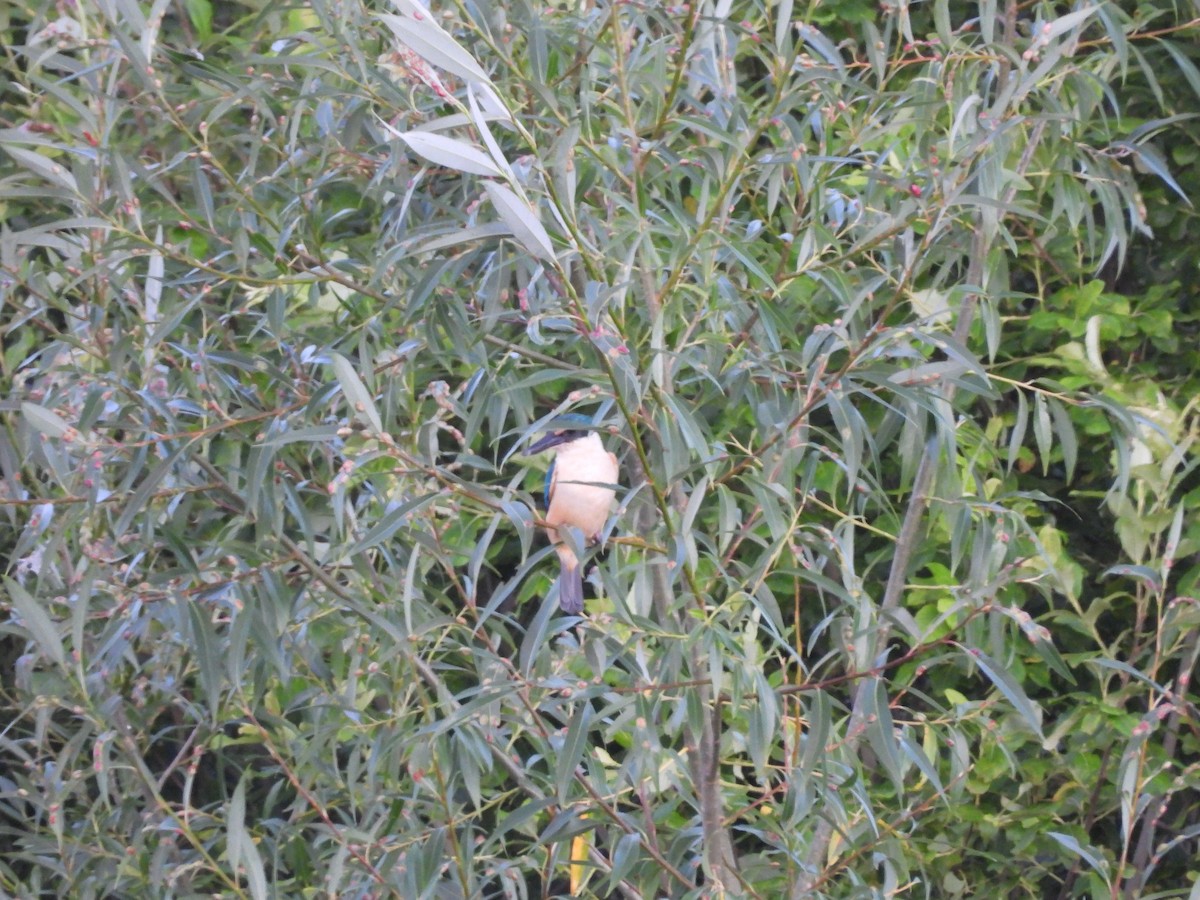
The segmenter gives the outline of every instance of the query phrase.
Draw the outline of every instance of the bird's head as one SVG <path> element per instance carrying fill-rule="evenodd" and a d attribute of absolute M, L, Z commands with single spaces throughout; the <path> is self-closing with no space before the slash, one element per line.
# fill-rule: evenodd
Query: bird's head
<path fill-rule="evenodd" d="M 549 424 L 549 428 L 543 436 L 525 451 L 525 455 L 536 455 L 543 452 L 586 437 L 595 431 L 591 417 L 576 413 L 568 413 L 555 417 Z"/>

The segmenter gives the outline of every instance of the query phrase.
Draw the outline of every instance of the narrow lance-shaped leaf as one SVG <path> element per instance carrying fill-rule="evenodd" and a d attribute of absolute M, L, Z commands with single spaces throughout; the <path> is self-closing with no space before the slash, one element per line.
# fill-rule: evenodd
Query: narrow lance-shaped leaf
<path fill-rule="evenodd" d="M 953 34 L 948 0 L 935 0 L 933 7 L 933 18 L 937 35 L 943 44 L 950 44 L 953 40 Z"/>
<path fill-rule="evenodd" d="M 545 643 L 549 630 L 550 620 L 555 612 L 555 605 L 551 602 L 549 596 L 540 599 L 540 606 L 533 620 L 532 624 L 528 627 L 520 649 L 520 664 L 522 673 L 527 676 L 531 671 Z"/>
<path fill-rule="evenodd" d="M 489 181 L 484 183 L 484 187 L 493 205 L 502 219 L 511 229 L 516 240 L 535 257 L 549 261 L 554 261 L 554 252 L 550 237 L 540 222 L 533 208 L 524 200 L 508 187 L 496 182 Z"/>
<path fill-rule="evenodd" d="M 838 47 L 815 27 L 805 23 L 800 23 L 797 28 L 799 37 L 822 58 L 836 69 L 839 75 L 845 75 L 845 64 Z"/>
<path fill-rule="evenodd" d="M 1048 41 L 1076 27 L 1096 13 L 1098 6 L 1090 6 L 1066 14 L 1052 21 L 1042 25 L 1037 36 L 1041 41 Z"/>
<path fill-rule="evenodd" d="M 515 179 L 514 174 L 503 152 L 491 132 L 487 124 L 486 118 L 476 96 L 476 91 L 473 87 L 468 89 L 468 101 L 472 120 L 498 170 L 503 173 L 504 178 L 511 181 Z"/>
<path fill-rule="evenodd" d="M 343 393 L 353 410 L 357 418 L 364 419 L 371 426 L 375 433 L 383 433 L 383 426 L 372 396 L 362 381 L 354 367 L 345 357 L 337 353 L 330 353 L 335 374 L 342 388 Z"/>
<path fill-rule="evenodd" d="M 641 833 L 634 831 L 623 835 L 618 842 L 612 857 L 612 868 L 609 876 L 607 889 L 609 893 L 615 893 L 620 880 L 625 877 L 632 867 L 639 859 L 637 852 L 641 843 Z"/>
<path fill-rule="evenodd" d="M 976 663 L 984 674 L 1025 720 L 1032 730 L 1044 740 L 1040 711 L 1028 697 L 1012 675 L 980 650 L 957 645 Z"/>
<path fill-rule="evenodd" d="M 48 181 L 66 188 L 74 194 L 78 191 L 77 183 L 72 173 L 59 164 L 39 153 L 14 146 L 10 143 L 5 145 L 4 149 L 19 163 L 27 169 Z"/>
<path fill-rule="evenodd" d="M 1018 390 L 1016 394 L 1018 403 L 1008 445 L 1007 470 L 1010 474 L 1019 458 L 1019 454 L 1024 441 L 1028 422 L 1028 404 L 1023 391 Z"/>
<path fill-rule="evenodd" d="M 1155 693 L 1164 695 L 1169 693 L 1170 689 L 1164 684 L 1154 679 L 1122 660 L 1101 658 L 1087 660 L 1088 665 L 1120 672 L 1142 683 Z"/>
<path fill-rule="evenodd" d="M 1157 721 L 1156 711 L 1151 711 L 1142 718 L 1125 742 L 1118 769 L 1116 779 L 1120 787 L 1121 832 L 1123 841 L 1128 844 L 1137 821 L 1143 798 L 1148 800 L 1142 790 L 1142 769 L 1145 762 L 1145 744 L 1154 732 Z"/>
<path fill-rule="evenodd" d="M 371 528 L 348 552 L 347 556 L 355 556 L 390 539 L 396 532 L 409 523 L 414 512 L 437 498 L 439 494 L 431 493 L 408 499 L 387 512 L 383 517 L 377 520 Z"/>
<path fill-rule="evenodd" d="M 186 0 L 185 5 L 188 14 L 188 18 L 202 40 L 206 40 L 212 36 L 212 30 L 213 10 L 211 0 Z"/>
<path fill-rule="evenodd" d="M 21 406 L 22 414 L 37 431 L 54 438 L 60 438 L 69 430 L 70 426 L 64 419 L 55 412 L 40 405 L 29 402 L 22 402 Z"/>
<path fill-rule="evenodd" d="M 749 720 L 748 739 L 748 748 L 756 768 L 765 778 L 770 753 L 777 746 L 779 719 L 778 696 L 772 689 L 767 677 L 760 672 L 755 672 L 754 677 L 757 700 L 752 703 L 747 711 Z"/>
<path fill-rule="evenodd" d="M 145 515 L 151 504 L 153 496 L 165 479 L 176 470 L 176 465 L 189 451 L 189 444 L 183 443 L 174 446 L 164 443 L 161 450 L 170 450 L 140 482 L 137 489 L 126 499 L 120 516 L 112 528 L 113 536 L 122 536 L 138 517 Z"/>
<path fill-rule="evenodd" d="M 502 177 L 502 172 L 486 154 L 466 142 L 439 134 L 420 131 L 400 132 L 389 124 L 380 120 L 386 129 L 397 138 L 403 141 L 419 156 L 427 161 L 453 170 L 471 174 L 495 177 Z"/>
<path fill-rule="evenodd" d="M 428 11 L 418 4 L 400 0 L 395 0 L 397 6 L 410 14 L 402 16 L 390 14 L 379 14 L 379 19 L 389 27 L 397 39 L 414 51 L 428 62 L 469 82 L 474 81 L 490 84 L 490 79 L 469 52 L 435 22 Z"/>
<path fill-rule="evenodd" d="M 590 702 L 582 699 L 566 730 L 566 736 L 556 761 L 556 786 L 559 803 L 565 805 L 569 797 L 569 790 L 574 781 L 574 773 L 586 745 L 593 713 Z"/>
<path fill-rule="evenodd" d="M 1050 460 L 1050 453 L 1052 445 L 1050 416 L 1045 397 L 1039 393 L 1034 396 L 1034 416 L 1033 420 L 1034 434 L 1042 464 L 1043 475 L 1048 471 Z"/>
<path fill-rule="evenodd" d="M 4 577 L 5 588 L 12 605 L 20 616 L 25 627 L 43 654 L 59 665 L 65 665 L 65 653 L 61 638 L 53 621 L 36 599 L 25 590 L 20 584 L 9 577 Z"/>
<path fill-rule="evenodd" d="M 690 496 L 681 522 L 680 533 L 683 537 L 686 545 L 688 557 L 688 564 L 693 567 L 698 564 L 698 550 L 693 533 L 694 522 L 705 500 L 708 486 L 708 477 L 704 475 L 693 489 Z"/>
<path fill-rule="evenodd" d="M 1153 591 L 1157 593 L 1162 590 L 1162 584 L 1156 571 L 1148 566 L 1132 564 L 1118 564 L 1108 568 L 1101 574 L 1102 578 L 1116 575 L 1140 579 Z"/>
<path fill-rule="evenodd" d="M 1047 402 L 1054 426 L 1066 471 L 1066 481 L 1070 482 L 1073 478 L 1078 454 L 1078 441 L 1074 425 L 1061 401 L 1050 397 Z"/>
<path fill-rule="evenodd" d="M 513 233 L 503 222 L 489 222 L 483 224 L 454 230 L 414 245 L 404 257 L 419 256 L 462 244 L 494 237 L 508 237 Z"/>
<path fill-rule="evenodd" d="M 1181 75 L 1185 78 L 1194 93 L 1200 94 L 1200 71 L 1180 47 L 1169 41 L 1160 45 L 1170 54 Z M 1200 890 L 1200 881 L 1197 881 L 1197 890 Z M 1131 137 L 1138 132 L 1135 130 Z M 1168 117 L 1168 121 L 1173 117 Z"/>
<path fill-rule="evenodd" d="M 882 679 L 875 678 L 862 688 L 866 693 L 863 709 L 868 717 L 866 738 L 898 792 L 903 790 L 903 775 L 900 751 L 890 710 L 886 687 Z"/>
<path fill-rule="evenodd" d="M 1188 206 L 1192 206 L 1192 202 L 1183 189 L 1171 174 L 1165 161 L 1152 146 L 1144 144 L 1139 146 L 1126 141 L 1115 141 L 1112 147 L 1129 152 L 1140 166 L 1157 177 L 1170 187 Z"/>
<path fill-rule="evenodd" d="M 1111 885 L 1111 879 L 1108 865 L 1106 860 L 1096 852 L 1095 848 L 1082 846 L 1075 837 L 1061 832 L 1047 831 L 1048 835 L 1066 849 L 1084 861 L 1096 871 L 1107 884 Z"/>
<path fill-rule="evenodd" d="M 1169 580 L 1171 571 L 1174 567 L 1184 522 L 1186 505 L 1181 503 L 1177 506 L 1168 535 L 1167 542 L 1161 565 L 1161 578 L 1164 583 Z"/>
<path fill-rule="evenodd" d="M 155 231 L 155 248 L 150 252 L 146 278 L 143 290 L 143 313 L 144 321 L 148 328 L 157 323 L 159 304 L 161 300 L 163 288 L 164 264 L 164 258 L 161 248 L 163 240 L 163 230 L 160 224 Z"/>
<path fill-rule="evenodd" d="M 785 51 L 788 35 L 788 31 L 793 25 L 792 13 L 793 9 L 793 0 L 780 0 L 775 10 L 776 20 L 774 37 L 776 50 L 781 54 Z"/>
<path fill-rule="evenodd" d="M 154 358 L 154 347 L 160 334 L 155 327 L 159 321 L 159 311 L 163 290 L 163 280 L 165 269 L 165 261 L 161 249 L 163 241 L 163 227 L 159 225 L 154 236 L 155 248 L 150 252 L 146 277 L 143 289 L 143 319 L 148 337 L 143 352 L 143 366 L 148 369 L 152 366 Z"/>
<path fill-rule="evenodd" d="M 243 867 L 249 882 L 251 896 L 256 900 L 265 900 L 268 895 L 267 884 L 263 862 L 245 825 L 246 799 L 246 780 L 242 779 L 237 786 L 230 801 L 227 819 L 227 854 L 230 865 L 235 871 Z"/>
<path fill-rule="evenodd" d="M 224 683 L 221 657 L 215 647 L 216 640 L 205 617 L 198 604 L 190 603 L 187 607 L 193 641 L 192 652 L 198 666 L 200 679 L 207 701 L 208 712 L 215 727 L 221 707 L 220 700 Z"/>
<path fill-rule="evenodd" d="M 803 732 L 796 728 L 802 750 L 797 770 L 806 779 L 814 779 L 825 771 L 826 764 L 829 760 L 827 749 L 832 722 L 831 701 L 828 692 L 818 691 L 809 699 L 804 712 L 804 720 L 807 726 Z"/>
<path fill-rule="evenodd" d="M 912 739 L 908 733 L 901 733 L 898 737 L 899 744 L 909 759 L 913 762 L 942 798 L 945 799 L 945 791 L 937 771 L 922 747 Z"/>

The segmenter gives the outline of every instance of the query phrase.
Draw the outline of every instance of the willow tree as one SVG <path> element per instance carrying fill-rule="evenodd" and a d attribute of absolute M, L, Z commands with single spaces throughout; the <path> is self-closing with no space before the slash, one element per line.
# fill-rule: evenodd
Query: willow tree
<path fill-rule="evenodd" d="M 1155 78 L 1200 84 L 1172 18 L 1129 14 L 1117 4 L 961 4 L 625 3 L 362 5 L 83 0 L 65 14 L 43 1 L 4 15 L 2 313 L 6 429 L 0 439 L 5 576 L 0 885 L 11 895 L 496 896 L 976 896 L 980 891 L 1090 897 L 1180 888 L 1197 858 L 1196 603 L 1186 598 L 1196 526 L 1186 516 L 1195 411 L 1150 379 L 1131 377 L 1108 350 L 1132 310 L 1096 276 L 1132 265 L 1149 230 L 1139 188 L 1149 178 L 1181 193 L 1156 137 L 1188 117 Z M 589 550 L 586 614 L 561 616 L 552 601 L 553 554 L 538 535 L 540 472 L 515 450 L 562 410 L 591 415 L 621 460 L 621 492 L 601 549 Z M 1080 515 L 1108 551 L 1105 583 L 1064 522 Z M 1129 84 L 1160 98 L 1157 119 L 1129 118 L 1121 106 Z"/>

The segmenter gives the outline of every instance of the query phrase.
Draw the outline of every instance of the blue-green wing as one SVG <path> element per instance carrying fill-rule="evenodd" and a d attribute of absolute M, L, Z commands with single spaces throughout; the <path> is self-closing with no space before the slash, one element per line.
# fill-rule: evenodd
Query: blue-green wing
<path fill-rule="evenodd" d="M 553 488 L 553 482 L 555 467 L 555 462 L 553 459 L 547 470 L 544 481 L 543 502 L 544 509 L 548 511 L 550 504 Z"/>

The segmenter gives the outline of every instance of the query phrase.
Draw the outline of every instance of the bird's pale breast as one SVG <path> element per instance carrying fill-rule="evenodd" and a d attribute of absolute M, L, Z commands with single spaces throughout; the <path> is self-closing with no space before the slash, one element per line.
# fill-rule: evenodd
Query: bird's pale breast
<path fill-rule="evenodd" d="M 614 488 L 606 486 L 616 484 L 618 473 L 615 457 L 604 449 L 598 435 L 592 434 L 586 438 L 563 445 L 558 448 L 551 492 L 552 496 L 546 518 L 549 523 L 555 525 L 565 524 L 580 528 L 589 538 L 599 534 L 607 520 L 615 494 Z"/>

